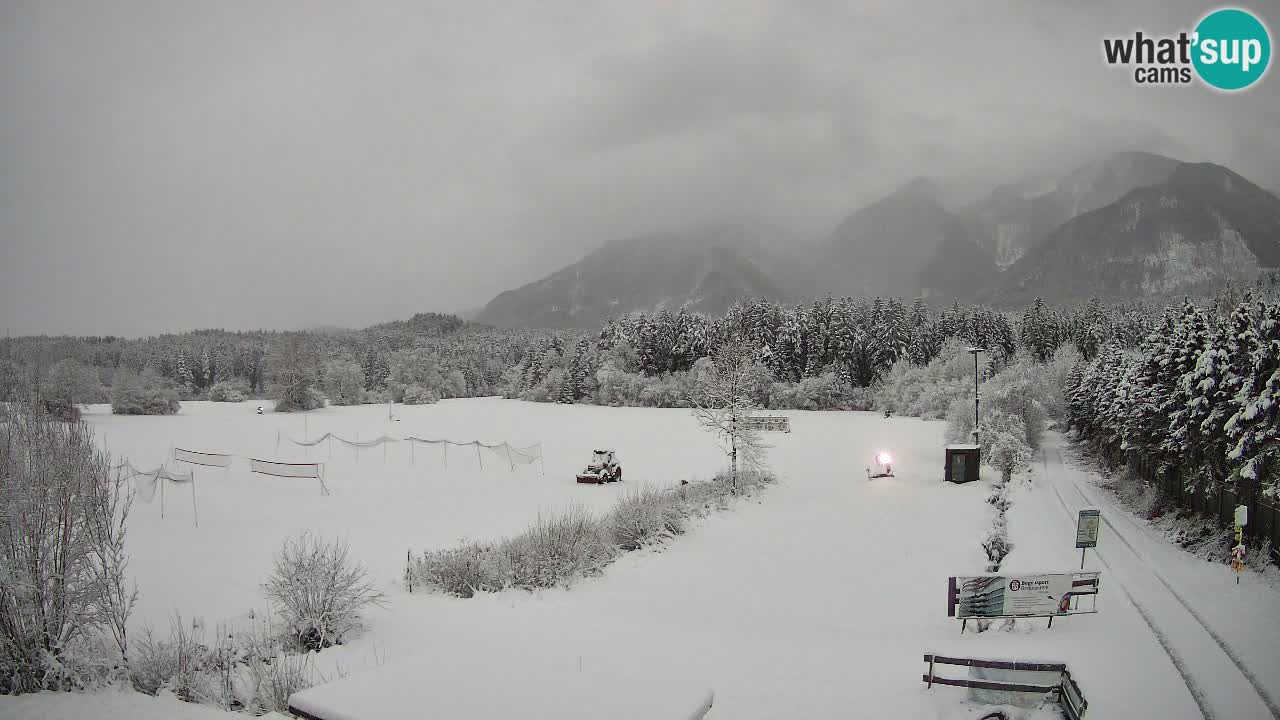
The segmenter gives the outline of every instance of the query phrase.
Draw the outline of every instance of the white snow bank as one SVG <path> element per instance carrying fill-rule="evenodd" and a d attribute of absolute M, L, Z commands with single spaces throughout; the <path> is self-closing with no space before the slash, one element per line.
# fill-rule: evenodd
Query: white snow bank
<path fill-rule="evenodd" d="M 6 720 L 77 720 L 83 718 L 98 720 L 233 720 L 244 715 L 236 715 L 211 707 L 184 702 L 173 697 L 154 697 L 128 690 L 105 690 L 91 693 L 58 693 L 50 692 L 16 696 L 0 696 L 0 716 Z M 275 714 L 261 717 L 268 720 L 283 720 L 283 716 Z"/>
<path fill-rule="evenodd" d="M 455 718 L 459 720 L 520 717 L 594 720 L 607 717 L 617 720 L 697 720 L 712 707 L 714 694 L 704 679 L 626 662 L 582 662 L 548 647 L 534 658 L 511 652 L 479 653 L 456 647 L 448 652 L 428 651 L 384 667 L 360 672 L 330 683 L 296 693 L 290 700 L 290 707 L 324 720 L 415 720 L 426 717 Z"/>

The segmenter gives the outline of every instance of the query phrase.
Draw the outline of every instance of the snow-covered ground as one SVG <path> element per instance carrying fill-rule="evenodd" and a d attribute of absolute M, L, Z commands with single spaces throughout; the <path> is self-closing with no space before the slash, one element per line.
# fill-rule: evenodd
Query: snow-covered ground
<path fill-rule="evenodd" d="M 1004 570 L 1069 571 L 1075 569 L 1074 512 L 1087 501 L 1069 492 L 1078 487 L 1109 521 L 1087 567 L 1104 572 L 1098 614 L 1061 618 L 1048 630 L 1042 620 L 1019 621 L 1015 630 L 960 634 L 959 622 L 946 617 L 947 575 L 980 574 L 987 560 L 979 544 L 993 517 L 988 480 L 960 487 L 942 482 L 943 423 L 868 414 L 791 412 L 793 433 L 769 436 L 779 484 L 731 512 L 713 516 L 663 548 L 625 555 L 603 575 L 566 590 L 503 593 L 465 600 L 400 590 L 405 552 L 518 532 L 540 511 L 580 501 L 602 511 L 626 486 L 708 476 L 725 462 L 712 438 L 685 411 L 534 404 L 482 398 L 395 410 L 401 422 L 389 422 L 385 405 L 311 412 L 305 421 L 310 435 L 412 435 L 524 445 L 543 442 L 546 469 L 504 466 L 450 449 L 448 468 L 419 447 L 412 465 L 405 445 L 355 452 L 335 444 L 326 474 L 332 495 L 322 496 L 313 482 L 249 475 L 242 460 L 229 471 L 197 468 L 200 528 L 193 527 L 189 496 L 170 491 L 163 520 L 156 505 L 137 505 L 130 527 L 131 566 L 143 595 L 138 619 L 166 628 L 170 612 L 204 616 L 207 625 L 264 606 L 258 589 L 280 540 L 305 528 L 350 537 L 353 551 L 391 595 L 389 609 L 369 611 L 366 631 L 352 643 L 320 653 L 318 666 L 327 676 L 385 665 L 421 669 L 421 681 L 389 691 L 377 717 L 417 717 L 433 686 L 472 687 L 477 697 L 504 691 L 503 676 L 526 668 L 607 668 L 642 682 L 653 676 L 677 676 L 716 691 L 712 718 L 845 717 L 975 718 L 962 689 L 923 686 L 924 653 L 1067 662 L 1090 700 L 1090 718 L 1200 718 L 1200 702 L 1217 718 L 1264 718 L 1271 715 L 1208 632 L 1186 628 L 1157 577 L 1127 552 L 1115 529 L 1171 583 L 1263 685 L 1277 686 L 1276 622 L 1280 622 L 1280 596 L 1263 583 L 1235 585 L 1225 570 L 1196 561 L 1185 562 L 1091 492 L 1083 474 L 1062 464 L 1052 440 L 1030 483 L 1014 493 L 1008 528 L 1014 545 Z M 112 451 L 147 469 L 162 462 L 171 445 L 269 458 L 304 460 L 303 449 L 275 442 L 277 429 L 301 439 L 304 420 L 297 415 L 254 414 L 254 405 L 185 404 L 181 415 L 169 418 L 112 417 L 101 408 L 88 416 Z M 624 486 L 578 486 L 572 478 L 594 445 L 615 447 L 626 469 Z M 894 454 L 897 477 L 868 481 L 863 469 L 880 449 Z M 323 444 L 304 456 L 328 459 Z"/>

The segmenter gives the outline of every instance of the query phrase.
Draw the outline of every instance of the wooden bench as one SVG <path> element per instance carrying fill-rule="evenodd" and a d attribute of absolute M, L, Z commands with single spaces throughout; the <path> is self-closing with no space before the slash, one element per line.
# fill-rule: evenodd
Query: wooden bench
<path fill-rule="evenodd" d="M 926 653 L 924 660 L 930 666 L 923 678 L 929 688 L 936 684 L 968 688 L 998 691 L 1027 693 L 1040 695 L 1053 694 L 1069 720 L 1083 720 L 1087 709 L 1087 701 L 1064 663 L 1042 663 L 948 657 Z M 949 665 L 1032 673 L 1059 673 L 1059 681 L 1054 685 L 994 681 L 970 678 L 958 679 L 937 676 L 936 665 Z"/>

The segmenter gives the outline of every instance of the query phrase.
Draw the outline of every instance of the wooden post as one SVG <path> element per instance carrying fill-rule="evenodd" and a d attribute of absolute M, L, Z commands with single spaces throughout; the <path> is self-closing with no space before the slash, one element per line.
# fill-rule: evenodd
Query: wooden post
<path fill-rule="evenodd" d="M 507 455 L 510 467 L 513 472 L 514 470 L 514 464 L 511 457 L 510 448 L 509 444 L 504 441 L 503 445 L 506 450 Z"/>
<path fill-rule="evenodd" d="M 413 593 L 411 550 L 406 550 L 406 579 L 409 593 Z"/>
<path fill-rule="evenodd" d="M 963 618 L 965 619 L 962 619 L 962 635 L 964 634 L 966 626 L 967 626 L 967 618 Z"/>
<path fill-rule="evenodd" d="M 1054 617 L 1053 615 L 1050 615 L 1048 621 L 1048 628 L 1051 628 L 1052 626 L 1053 621 Z"/>
<path fill-rule="evenodd" d="M 930 654 L 929 663 L 929 675 L 928 688 L 932 688 L 934 673 L 934 656 Z"/>
<path fill-rule="evenodd" d="M 483 469 L 483 462 L 482 457 L 480 451 L 480 444 L 478 441 L 474 441 L 475 447 L 476 447 L 478 462 L 479 460 L 480 469 Z"/>

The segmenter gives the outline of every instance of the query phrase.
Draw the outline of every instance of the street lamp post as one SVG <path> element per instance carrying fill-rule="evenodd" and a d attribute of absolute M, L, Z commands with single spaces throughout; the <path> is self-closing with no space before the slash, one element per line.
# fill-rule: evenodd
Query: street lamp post
<path fill-rule="evenodd" d="M 979 354 L 986 351 L 978 347 L 969 347 L 968 352 L 974 356 L 974 366 L 975 370 L 974 374 L 975 402 L 975 423 L 973 433 L 973 438 L 974 444 L 978 444 L 979 404 L 979 381 L 978 358 Z"/>

